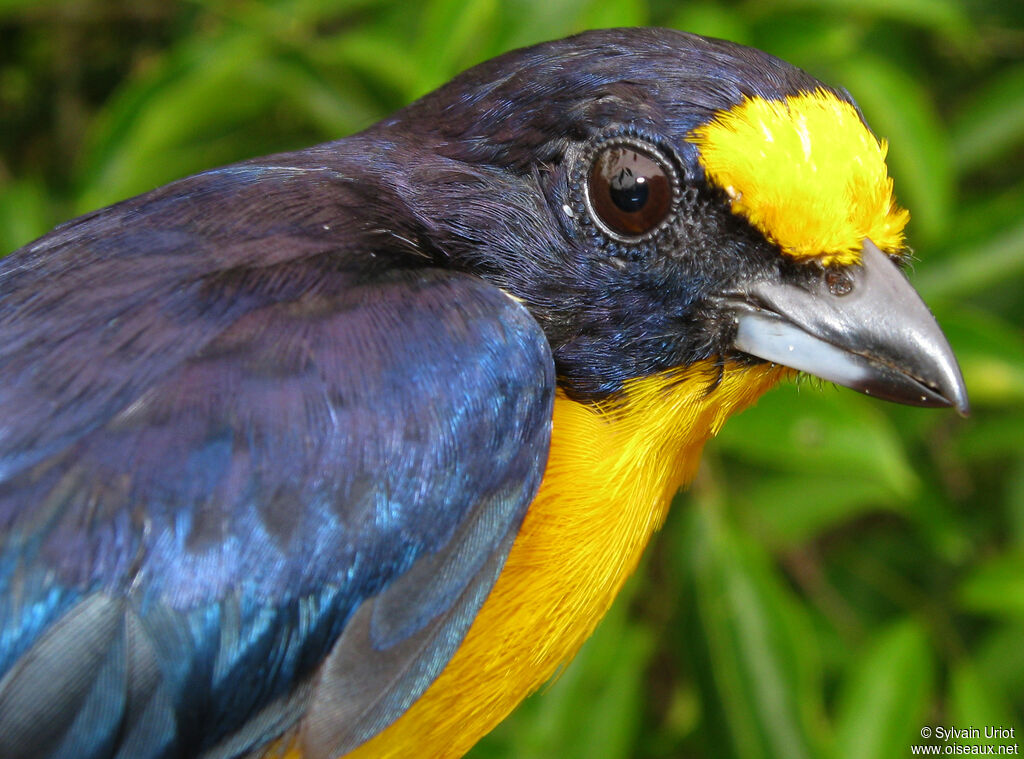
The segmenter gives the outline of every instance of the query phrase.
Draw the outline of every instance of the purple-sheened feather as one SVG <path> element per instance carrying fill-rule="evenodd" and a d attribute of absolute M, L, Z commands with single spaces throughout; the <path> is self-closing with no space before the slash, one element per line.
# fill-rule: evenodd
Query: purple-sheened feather
<path fill-rule="evenodd" d="M 220 746 L 257 745 L 295 719 L 293 695 L 307 686 L 361 601 L 373 597 L 378 619 L 372 645 L 384 649 L 423 634 L 414 663 L 392 662 L 392 675 L 415 663 L 389 710 L 400 713 L 446 661 L 494 578 L 544 469 L 554 384 L 549 347 L 536 323 L 518 303 L 476 277 L 424 267 L 418 255 L 379 267 L 372 233 L 343 229 L 371 265 L 349 265 L 338 243 L 312 231 L 340 221 L 284 217 L 281 210 L 288 199 L 325 190 L 319 174 L 248 169 L 205 174 L 67 227 L 4 260 L 4 351 L 0 400 L 4 413 L 0 494 L 0 616 L 6 623 L 0 657 L 0 754 L 6 757 L 52 755 L 115 756 L 125 728 L 158 712 L 165 731 L 131 756 L 199 755 Z M 397 607 L 387 604 L 389 584 L 424 561 L 434 564 L 452 556 L 430 583 Z M 237 213 L 251 221 L 261 203 L 280 220 L 277 228 L 243 246 L 231 226 Z M 138 678 L 132 664 L 159 675 L 144 696 L 145 709 L 129 703 Z M 138 251 L 139 229 L 160 227 L 152 251 Z M 75 679 L 51 694 L 43 686 L 77 665 Z M 36 692 L 51 697 L 49 723 L 38 721 Z M 128 279 L 118 266 L 126 260 L 141 262 Z M 357 718 L 348 729 L 366 738 Z M 389 692 L 362 695 L 377 703 Z M 75 719 L 93 712 L 88 728 Z"/>

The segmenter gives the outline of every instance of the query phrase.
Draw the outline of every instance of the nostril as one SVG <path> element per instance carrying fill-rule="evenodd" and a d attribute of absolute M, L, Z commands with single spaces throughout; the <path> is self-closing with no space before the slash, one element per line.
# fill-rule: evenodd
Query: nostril
<path fill-rule="evenodd" d="M 825 280 L 829 290 L 833 296 L 841 297 L 850 293 L 854 288 L 854 281 L 852 276 L 848 271 L 832 270 L 828 270 L 825 275 Z"/>

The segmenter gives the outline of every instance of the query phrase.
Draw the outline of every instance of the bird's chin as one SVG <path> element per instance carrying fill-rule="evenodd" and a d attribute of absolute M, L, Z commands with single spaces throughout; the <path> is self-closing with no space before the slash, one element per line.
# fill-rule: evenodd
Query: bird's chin
<path fill-rule="evenodd" d="M 860 263 L 845 267 L 837 281 L 834 270 L 811 282 L 791 283 L 761 280 L 728 296 L 725 306 L 733 316 L 736 330 L 733 345 L 737 350 L 770 362 L 784 365 L 885 400 L 916 406 L 955 407 L 962 416 L 968 413 L 968 399 L 962 375 L 952 350 L 935 319 L 895 262 L 868 240 L 864 241 Z"/>

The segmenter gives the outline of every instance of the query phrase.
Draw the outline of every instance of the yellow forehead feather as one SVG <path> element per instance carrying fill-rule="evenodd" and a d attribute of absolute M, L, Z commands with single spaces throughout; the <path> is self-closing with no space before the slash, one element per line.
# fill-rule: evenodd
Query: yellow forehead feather
<path fill-rule="evenodd" d="M 706 175 L 729 195 L 733 212 L 740 214 L 790 256 L 800 259 L 816 258 L 825 263 L 859 263 L 862 240 L 869 237 L 883 251 L 894 252 L 903 246 L 903 230 L 910 214 L 895 204 L 885 161 L 886 144 L 877 140 L 865 126 L 854 107 L 822 89 L 771 101 L 752 96 L 693 131 L 688 138 L 697 145 Z"/>

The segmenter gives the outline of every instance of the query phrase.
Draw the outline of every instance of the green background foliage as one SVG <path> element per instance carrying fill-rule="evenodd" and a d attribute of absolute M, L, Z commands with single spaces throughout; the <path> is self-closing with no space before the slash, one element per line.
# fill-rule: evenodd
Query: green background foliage
<path fill-rule="evenodd" d="M 973 416 L 887 405 L 813 381 L 782 388 L 730 423 L 708 451 L 697 482 L 678 501 L 637 576 L 576 661 L 473 751 L 474 759 L 714 757 L 718 759 L 886 759 L 909 756 L 923 726 L 1015 727 L 1016 739 L 988 741 L 994 746 L 1019 744 L 1024 710 L 1024 67 L 1024 3 L 975 0 L 697 0 L 690 2 L 603 0 L 230 0 L 178 3 L 162 0 L 0 0 L 0 251 L 9 251 L 65 219 L 214 165 L 332 139 L 359 130 L 474 63 L 508 49 L 596 26 L 656 24 L 728 38 L 770 51 L 853 93 L 876 132 L 890 140 L 890 165 L 900 199 L 912 211 L 913 279 L 941 322 L 961 360 L 973 405 Z"/>

